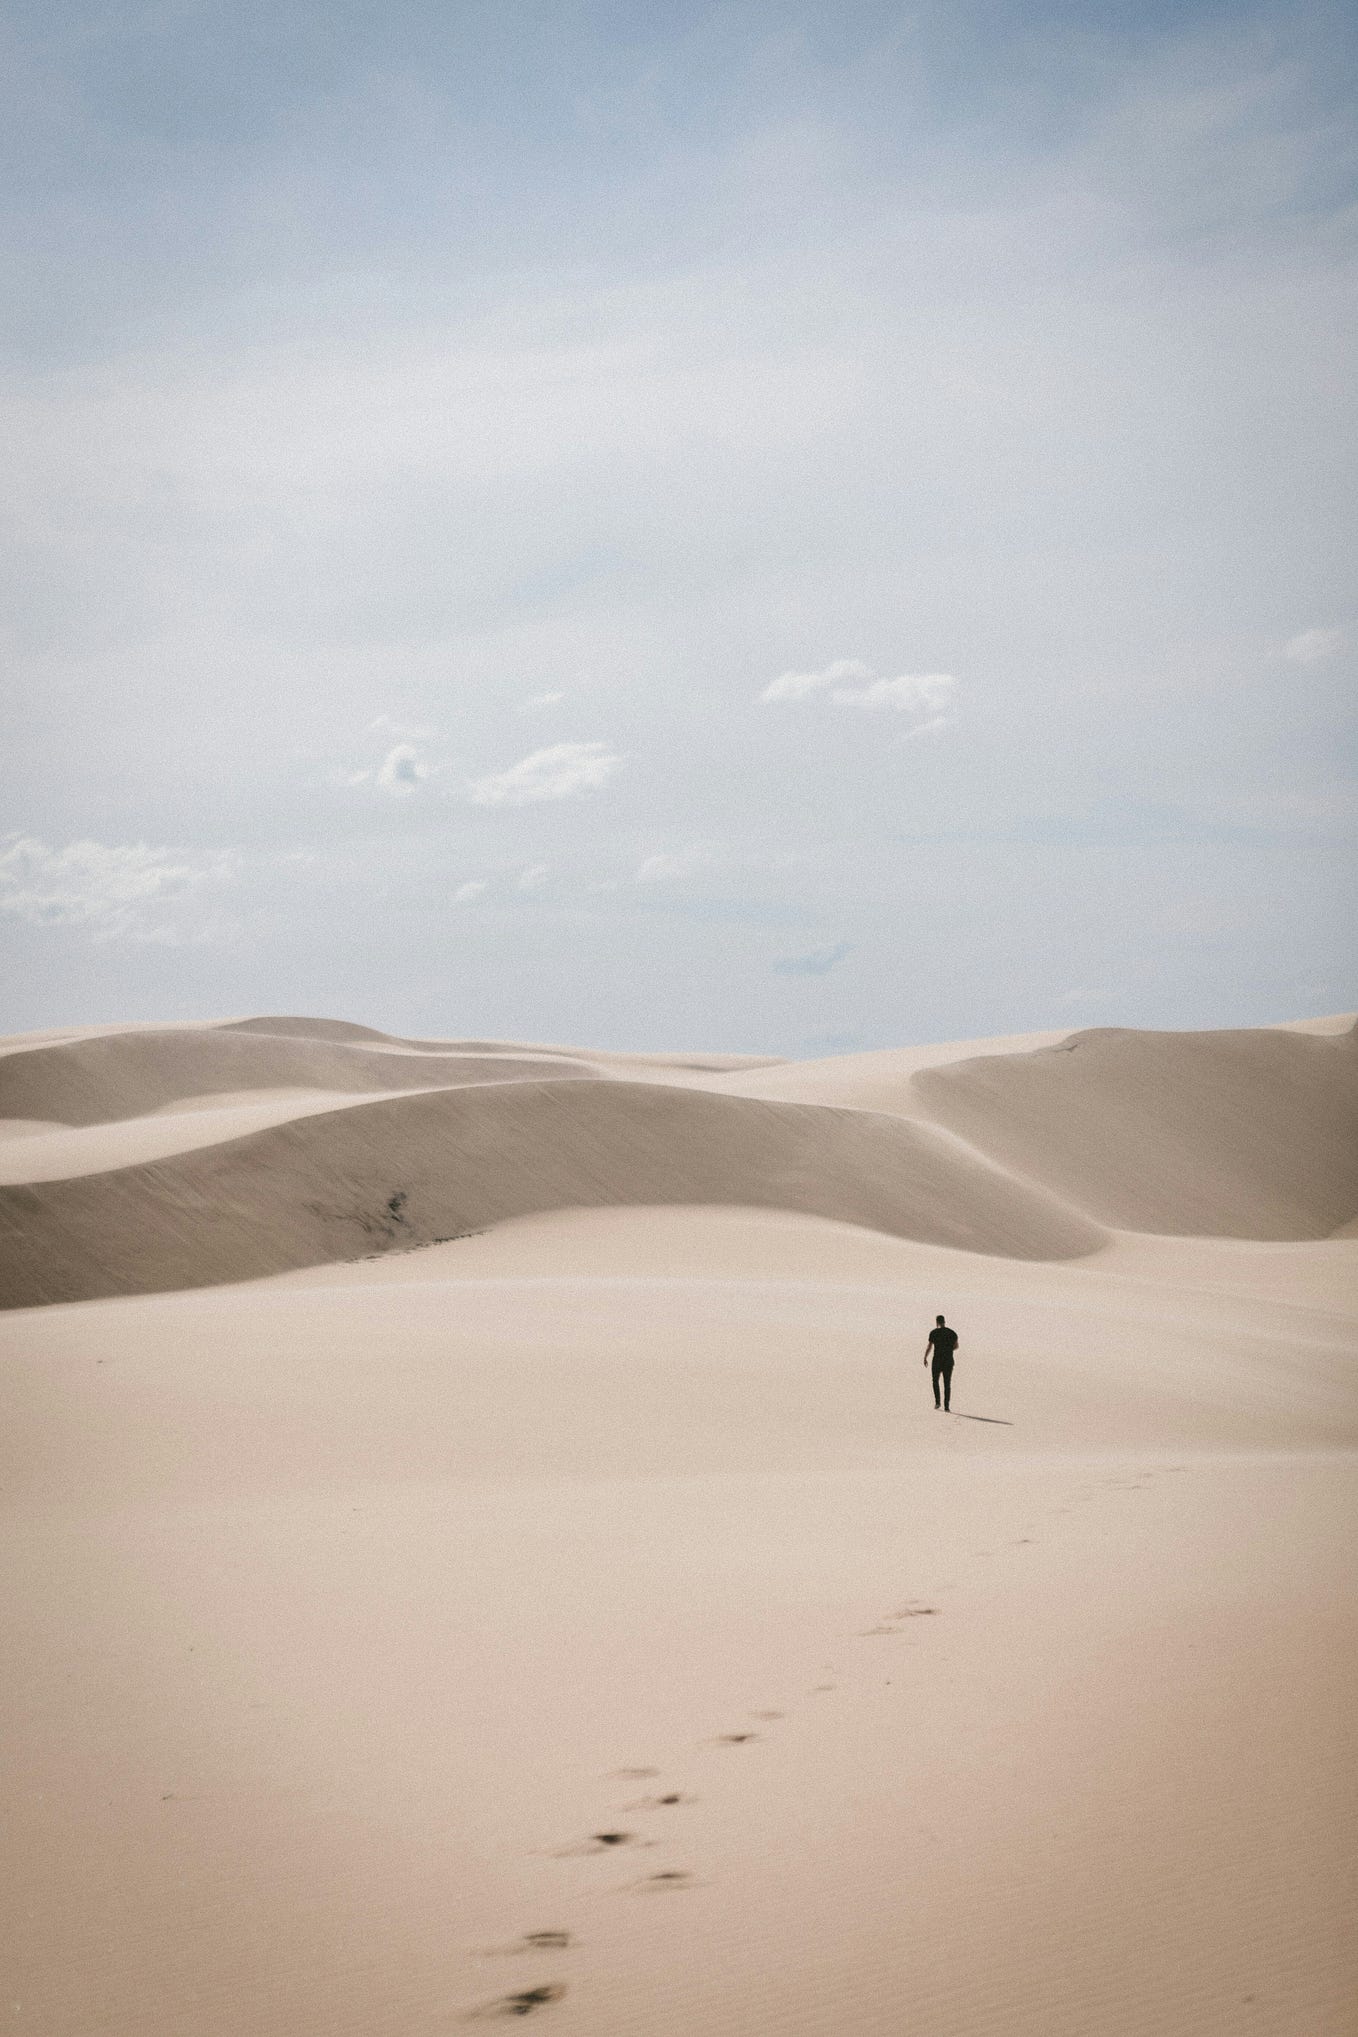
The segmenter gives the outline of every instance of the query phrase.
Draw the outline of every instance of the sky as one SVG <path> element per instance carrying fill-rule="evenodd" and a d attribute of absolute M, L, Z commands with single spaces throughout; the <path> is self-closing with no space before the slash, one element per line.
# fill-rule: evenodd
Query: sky
<path fill-rule="evenodd" d="M 1049 1028 L 1264 1024 L 1358 1005 L 1358 488 L 1358 20 L 1345 5 L 1018 4 L 649 0 L 10 0 L 0 34 L 8 103 L 0 123 L 3 734 L 0 786 L 0 1029 L 291 1012 L 349 1018 L 396 1032 L 802 1056 Z"/>

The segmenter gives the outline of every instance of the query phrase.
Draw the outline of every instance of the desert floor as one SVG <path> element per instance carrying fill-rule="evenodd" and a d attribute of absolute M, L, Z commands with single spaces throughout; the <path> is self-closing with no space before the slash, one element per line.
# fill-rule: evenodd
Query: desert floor
<path fill-rule="evenodd" d="M 1358 1044 L 1348 1019 L 1254 1033 L 1052 1035 L 799 1065 L 395 1040 L 332 1023 L 276 1020 L 29 1036 L 0 1050 L 0 1250 L 10 1269 L 0 1330 L 4 1608 L 5 2026 L 55 2037 L 409 2037 L 502 2018 L 574 2037 L 1348 2036 L 1358 2025 L 1358 1605 L 1353 1582 L 1358 1455 Z M 940 1310 L 961 1333 L 951 1416 L 935 1412 L 922 1347 Z"/>

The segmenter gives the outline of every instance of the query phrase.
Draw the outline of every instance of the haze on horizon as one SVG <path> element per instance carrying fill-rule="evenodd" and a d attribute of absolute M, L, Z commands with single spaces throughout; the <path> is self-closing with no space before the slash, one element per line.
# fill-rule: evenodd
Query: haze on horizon
<path fill-rule="evenodd" d="M 1260 1024 L 1358 1004 L 1354 415 L 1358 282 L 1354 15 L 1342 6 L 804 5 L 240 4 L 10 7 L 3 254 L 10 280 L 0 372 L 9 483 L 0 871 L 1 1028 L 291 1009 L 403 1031 L 798 1055 L 1052 1027 Z"/>

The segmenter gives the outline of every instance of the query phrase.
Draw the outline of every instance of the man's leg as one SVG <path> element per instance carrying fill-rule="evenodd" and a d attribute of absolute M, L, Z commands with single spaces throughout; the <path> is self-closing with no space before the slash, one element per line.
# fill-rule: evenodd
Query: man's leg
<path fill-rule="evenodd" d="M 932 1379 L 935 1405 L 939 1409 L 942 1405 L 940 1394 L 940 1383 L 943 1376 L 943 1361 L 936 1355 L 932 1362 Z"/>
<path fill-rule="evenodd" d="M 943 1411 L 950 1411 L 950 1397 L 953 1366 L 952 1360 L 947 1360 L 943 1367 Z"/>

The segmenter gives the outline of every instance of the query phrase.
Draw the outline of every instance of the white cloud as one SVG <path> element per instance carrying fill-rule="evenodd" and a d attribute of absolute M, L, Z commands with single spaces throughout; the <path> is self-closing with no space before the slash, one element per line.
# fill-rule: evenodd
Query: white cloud
<path fill-rule="evenodd" d="M 875 680 L 868 685 L 853 689 L 843 688 L 833 690 L 829 696 L 835 704 L 856 706 L 873 710 L 887 709 L 902 712 L 941 715 L 948 706 L 956 682 L 950 675 L 928 674 Z"/>
<path fill-rule="evenodd" d="M 896 738 L 896 743 L 901 744 L 911 741 L 932 731 L 944 728 L 950 725 L 951 717 L 946 714 L 939 714 L 930 717 L 902 731 Z"/>
<path fill-rule="evenodd" d="M 763 689 L 758 699 L 763 703 L 804 700 L 818 695 L 837 705 L 910 714 L 925 719 L 928 726 L 940 726 L 947 718 L 956 681 L 952 674 L 934 673 L 884 678 L 876 676 L 872 668 L 856 660 L 838 660 L 816 672 L 785 672 Z"/>
<path fill-rule="evenodd" d="M 619 767 L 623 759 L 601 742 L 559 744 L 535 751 L 504 772 L 469 782 L 468 795 L 475 804 L 488 806 L 519 805 L 564 799 L 602 787 Z"/>
<path fill-rule="evenodd" d="M 520 703 L 515 711 L 520 714 L 527 714 L 559 703 L 566 697 L 564 691 L 547 691 L 529 697 Z"/>
<path fill-rule="evenodd" d="M 517 887 L 520 891 L 527 892 L 540 887 L 550 873 L 550 866 L 544 862 L 523 867 L 517 881 Z"/>
<path fill-rule="evenodd" d="M 660 853 L 645 859 L 635 872 L 634 881 L 638 883 L 651 883 L 686 877 L 711 866 L 715 859 L 715 853 L 708 844 L 697 843 L 677 852 L 668 854 Z"/>
<path fill-rule="evenodd" d="M 143 843 L 111 845 L 80 839 L 56 850 L 36 838 L 10 834 L 0 844 L 0 910 L 38 926 L 69 925 L 83 927 L 97 940 L 127 939 L 170 944 L 206 939 L 223 930 L 223 923 L 210 918 L 188 923 L 176 912 L 185 900 L 207 887 L 227 883 L 236 875 L 237 859 L 229 850 L 196 857 Z"/>
<path fill-rule="evenodd" d="M 458 887 L 453 894 L 453 903 L 465 904 L 474 902 L 483 896 L 488 889 L 488 883 L 483 880 L 469 880 Z"/>
<path fill-rule="evenodd" d="M 1283 647 L 1283 656 L 1291 662 L 1306 666 L 1327 660 L 1345 649 L 1347 644 L 1347 633 L 1341 628 L 1311 628 L 1291 638 Z"/>
<path fill-rule="evenodd" d="M 408 793 L 429 774 L 415 747 L 409 743 L 400 743 L 390 750 L 376 774 L 376 783 L 385 789 L 400 794 Z"/>
<path fill-rule="evenodd" d="M 873 678 L 872 669 L 856 660 L 839 660 L 819 671 L 806 673 L 786 672 L 766 686 L 758 698 L 763 703 L 801 699 L 823 689 L 849 681 L 869 681 Z"/>

